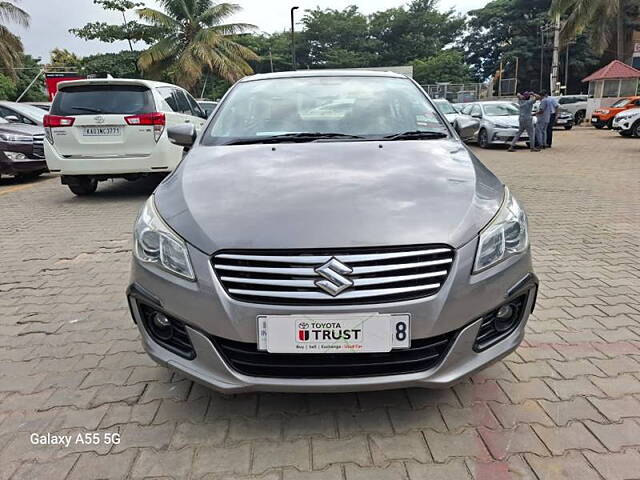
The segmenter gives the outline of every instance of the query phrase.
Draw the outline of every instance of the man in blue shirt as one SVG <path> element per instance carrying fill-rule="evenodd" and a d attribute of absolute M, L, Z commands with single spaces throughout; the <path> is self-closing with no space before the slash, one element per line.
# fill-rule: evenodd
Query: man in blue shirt
<path fill-rule="evenodd" d="M 547 136 L 546 145 L 549 149 L 552 145 L 553 135 L 553 128 L 555 125 L 556 120 L 558 111 L 560 105 L 558 101 L 555 97 L 547 97 L 551 110 L 551 115 L 549 123 L 547 129 Z"/>
<path fill-rule="evenodd" d="M 545 89 L 540 92 L 542 99 L 536 114 L 537 118 L 536 129 L 536 146 L 539 148 L 547 148 L 547 132 L 550 120 L 551 120 L 552 109 L 548 93 Z"/>

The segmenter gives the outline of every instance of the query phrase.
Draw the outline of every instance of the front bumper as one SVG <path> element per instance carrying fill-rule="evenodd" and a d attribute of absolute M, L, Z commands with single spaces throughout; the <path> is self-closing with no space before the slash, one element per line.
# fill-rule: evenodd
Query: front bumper
<path fill-rule="evenodd" d="M 44 159 L 31 158 L 27 158 L 23 160 L 11 160 L 0 151 L 0 174 L 15 175 L 26 174 L 34 172 L 40 172 L 48 170 Z"/>
<path fill-rule="evenodd" d="M 512 142 L 517 134 L 518 130 L 516 127 L 511 129 L 494 129 L 491 134 L 490 141 L 491 144 L 503 144 Z M 528 132 L 527 134 L 526 130 L 520 137 L 519 141 L 525 142 L 529 142 Z"/>
<path fill-rule="evenodd" d="M 128 300 L 133 318 L 139 328 L 145 351 L 157 362 L 177 370 L 197 381 L 219 391 L 230 393 L 259 391 L 302 392 L 335 392 L 389 389 L 411 387 L 447 387 L 511 353 L 522 341 L 527 320 L 535 304 L 538 280 L 532 272 L 530 252 L 511 258 L 480 274 L 470 275 L 476 247 L 475 241 L 459 248 L 449 277 L 438 294 L 432 297 L 395 303 L 325 307 L 275 306 L 244 303 L 229 298 L 212 271 L 208 256 L 191 248 L 190 254 L 198 282 L 188 282 L 133 260 L 131 285 L 128 291 Z M 232 368 L 215 345 L 215 337 L 255 344 L 257 340 L 256 317 L 260 314 L 282 314 L 305 313 L 322 314 L 355 312 L 409 313 L 412 319 L 411 338 L 415 340 L 456 332 L 451 344 L 435 366 L 424 371 L 377 376 L 337 378 L 280 378 L 245 375 Z M 479 352 L 474 351 L 474 344 L 482 322 L 482 315 L 523 293 L 527 295 L 521 318 L 516 327 L 496 344 Z M 189 359 L 169 350 L 153 339 L 144 325 L 141 302 L 182 321 L 195 353 L 195 358 Z"/>

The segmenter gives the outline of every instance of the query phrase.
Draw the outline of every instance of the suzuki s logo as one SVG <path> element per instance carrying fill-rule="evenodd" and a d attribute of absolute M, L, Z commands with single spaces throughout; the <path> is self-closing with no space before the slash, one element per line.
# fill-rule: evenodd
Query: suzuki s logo
<path fill-rule="evenodd" d="M 343 275 L 352 273 L 353 269 L 345 265 L 334 257 L 322 266 L 315 268 L 315 272 L 324 278 L 323 280 L 315 280 L 315 285 L 334 297 L 346 289 L 354 285 L 353 281 Z"/>
<path fill-rule="evenodd" d="M 102 116 L 96 116 L 95 118 L 94 116 L 94 121 L 98 124 L 103 124 L 105 122 L 105 118 Z"/>

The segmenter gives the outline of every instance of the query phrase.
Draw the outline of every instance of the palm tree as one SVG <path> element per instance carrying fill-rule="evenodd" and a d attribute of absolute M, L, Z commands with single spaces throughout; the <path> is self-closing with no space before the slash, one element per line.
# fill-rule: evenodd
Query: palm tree
<path fill-rule="evenodd" d="M 235 81 L 254 72 L 247 61 L 260 59 L 252 50 L 234 41 L 233 36 L 255 28 L 253 25 L 238 23 L 222 23 L 226 18 L 242 9 L 239 5 L 227 3 L 215 3 L 211 0 L 158 0 L 164 12 L 149 8 L 144 8 L 137 10 L 138 15 L 144 20 L 165 31 L 167 35 L 141 54 L 138 63 L 140 70 L 157 78 L 163 71 L 168 73 L 174 82 L 188 89 L 194 87 L 204 74 L 209 71 L 231 82 Z"/>
<path fill-rule="evenodd" d="M 30 20 L 29 14 L 10 1 L 0 1 L 0 68 L 2 68 L 2 72 L 7 72 L 9 77 L 16 78 L 15 68 L 21 64 L 21 55 L 23 51 L 23 46 L 19 37 L 10 32 L 5 23 L 12 22 L 24 27 L 28 27 Z"/>
<path fill-rule="evenodd" d="M 617 57 L 620 61 L 624 59 L 625 23 L 625 8 L 629 5 L 631 0 L 552 0 L 550 15 L 566 15 L 566 22 L 563 29 L 564 40 L 568 40 L 580 34 L 589 26 L 589 36 L 596 51 L 601 54 L 611 43 L 614 34 L 616 35 L 617 45 Z"/>

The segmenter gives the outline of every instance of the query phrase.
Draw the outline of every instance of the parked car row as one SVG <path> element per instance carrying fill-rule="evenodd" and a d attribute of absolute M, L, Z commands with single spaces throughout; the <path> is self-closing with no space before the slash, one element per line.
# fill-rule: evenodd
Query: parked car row
<path fill-rule="evenodd" d="M 47 171 L 43 147 L 44 131 L 42 125 L 45 111 L 29 104 L 1 101 L 0 106 L 0 176 L 7 175 L 23 180 L 34 178 Z"/>

